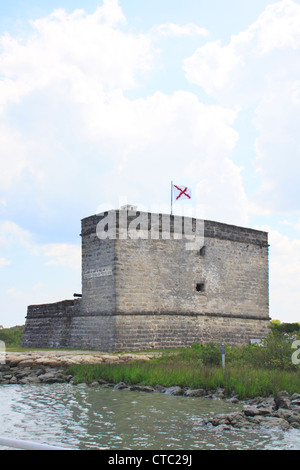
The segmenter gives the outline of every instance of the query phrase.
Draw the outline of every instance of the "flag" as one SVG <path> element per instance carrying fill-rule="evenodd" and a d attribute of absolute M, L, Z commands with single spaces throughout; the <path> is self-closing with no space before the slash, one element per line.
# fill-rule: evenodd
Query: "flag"
<path fill-rule="evenodd" d="M 180 186 L 173 184 L 174 195 L 174 199 L 175 201 L 182 200 L 187 200 L 191 199 L 191 189 L 185 186 Z"/>

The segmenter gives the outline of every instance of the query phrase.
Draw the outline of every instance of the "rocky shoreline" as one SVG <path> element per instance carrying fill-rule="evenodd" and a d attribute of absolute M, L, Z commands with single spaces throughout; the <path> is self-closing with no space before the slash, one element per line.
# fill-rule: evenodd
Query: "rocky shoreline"
<path fill-rule="evenodd" d="M 158 385 L 154 387 L 136 384 L 132 385 L 122 383 L 114 384 L 101 379 L 86 385 L 94 387 L 112 388 L 118 390 L 127 390 L 151 393 L 161 393 L 169 395 L 189 397 L 199 397 L 217 400 L 225 400 L 231 404 L 241 404 L 241 410 L 225 414 L 219 414 L 202 420 L 200 425 L 217 431 L 267 428 L 265 429 L 280 429 L 286 431 L 290 429 L 300 429 L 300 394 L 296 393 L 292 395 L 285 391 L 281 391 L 274 397 L 258 397 L 248 400 L 239 400 L 238 396 L 227 397 L 225 389 L 219 389 L 215 391 L 208 391 L 204 389 L 197 389 L 183 388 L 178 386 L 166 387 Z M 145 353 L 112 355 L 108 354 L 84 353 L 80 352 L 76 353 L 56 352 L 55 354 L 43 353 L 30 353 L 25 355 L 20 353 L 11 353 L 6 355 L 5 363 L 0 365 L 0 385 L 17 384 L 42 384 L 65 383 L 74 384 L 73 377 L 65 372 L 67 367 L 73 364 L 84 364 L 111 363 L 115 362 L 124 363 L 133 360 L 148 360 L 158 354 Z"/>
<path fill-rule="evenodd" d="M 159 355 L 156 353 L 140 353 L 111 354 L 90 352 L 58 351 L 49 353 L 48 351 L 39 351 L 30 353 L 6 353 L 5 358 L 0 365 L 0 385 L 16 384 L 63 383 L 73 382 L 73 377 L 65 373 L 66 369 L 75 364 L 90 364 L 113 363 L 125 363 L 134 360 L 148 360 Z"/>

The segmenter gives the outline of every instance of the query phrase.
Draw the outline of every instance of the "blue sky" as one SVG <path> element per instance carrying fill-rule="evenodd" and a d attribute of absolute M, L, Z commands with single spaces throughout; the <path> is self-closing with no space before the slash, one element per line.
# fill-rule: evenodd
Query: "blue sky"
<path fill-rule="evenodd" d="M 269 231 L 270 253 L 270 316 L 288 322 L 299 321 L 300 249 L 299 161 L 300 83 L 300 2 L 295 0 L 272 1 L 268 0 L 168 0 L 44 1 L 0 1 L 0 324 L 7 326 L 24 323 L 28 304 L 52 302 L 68 298 L 81 291 L 80 254 L 80 220 L 107 206 L 118 207 L 127 201 L 150 211 L 154 206 L 169 209 L 170 181 L 190 186 L 193 196 L 188 210 L 195 210 L 200 204 L 207 219 Z M 175 206 L 175 214 L 183 208 Z"/>

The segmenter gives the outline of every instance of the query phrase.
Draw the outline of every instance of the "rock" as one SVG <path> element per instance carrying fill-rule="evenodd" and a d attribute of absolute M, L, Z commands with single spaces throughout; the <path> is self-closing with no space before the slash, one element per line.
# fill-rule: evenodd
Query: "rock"
<path fill-rule="evenodd" d="M 259 406 L 257 407 L 258 409 L 258 415 L 261 416 L 269 416 L 273 413 L 273 409 L 272 407 L 264 406 Z"/>
<path fill-rule="evenodd" d="M 300 413 L 295 413 L 293 412 L 287 419 L 287 420 L 290 424 L 294 424 L 295 426 L 293 427 L 300 427 Z"/>
<path fill-rule="evenodd" d="M 49 357 L 45 358 L 43 357 L 35 360 L 35 364 L 40 366 L 42 365 L 48 367 L 56 368 L 60 365 L 59 364 L 56 358 Z"/>
<path fill-rule="evenodd" d="M 233 396 L 233 397 L 227 399 L 228 402 L 234 404 L 235 404 L 239 403 L 238 394 L 237 396 Z"/>
<path fill-rule="evenodd" d="M 89 385 L 89 387 L 93 387 L 94 388 L 99 387 L 99 382 L 97 381 L 93 381 L 95 382 L 91 382 Z"/>
<path fill-rule="evenodd" d="M 285 396 L 278 395 L 277 397 L 276 395 L 274 402 L 275 400 L 275 409 L 283 408 L 288 409 L 290 408 L 291 403 L 289 398 Z"/>
<path fill-rule="evenodd" d="M 68 381 L 67 377 L 63 375 L 60 371 L 51 371 L 53 372 L 48 372 L 44 374 L 39 375 L 38 380 L 42 383 L 50 384 L 55 383 L 64 383 Z"/>
<path fill-rule="evenodd" d="M 201 388 L 199 389 L 189 389 L 184 392 L 184 396 L 191 397 L 201 397 L 205 396 L 206 392 L 207 391 Z"/>
<path fill-rule="evenodd" d="M 168 395 L 172 395 L 176 396 L 184 394 L 183 393 L 183 391 L 181 387 L 177 386 L 172 386 L 167 388 L 164 393 Z"/>
<path fill-rule="evenodd" d="M 293 411 L 292 411 L 288 409 L 281 408 L 273 412 L 272 416 L 281 418 L 287 420 L 289 420 L 293 414 Z"/>
<path fill-rule="evenodd" d="M 296 393 L 295 393 L 291 395 L 290 398 L 291 402 L 300 400 L 300 394 Z"/>
<path fill-rule="evenodd" d="M 30 384 L 36 384 L 40 383 L 40 381 L 38 377 L 34 376 L 28 376 L 19 380 L 18 383 L 21 384 L 27 385 Z"/>
<path fill-rule="evenodd" d="M 219 432 L 227 431 L 231 430 L 231 427 L 229 425 L 223 424 L 219 424 L 221 425 L 217 425 L 215 428 L 216 431 Z"/>
<path fill-rule="evenodd" d="M 212 417 L 202 421 L 201 425 L 208 425 L 213 426 L 216 430 L 241 429 L 258 429 L 262 428 L 269 429 L 279 429 L 285 431 L 291 428 L 300 429 L 300 410 L 297 406 L 295 409 L 284 408 L 286 407 L 275 408 L 278 404 L 282 404 L 285 406 L 290 400 L 290 398 L 286 391 L 277 395 L 276 402 L 272 396 L 266 399 L 260 398 L 252 399 L 245 405 L 241 411 L 225 414 L 216 415 Z M 298 401 L 298 397 L 294 396 L 295 401 Z"/>
<path fill-rule="evenodd" d="M 289 423 L 285 420 L 283 418 L 273 417 L 266 417 L 261 423 L 263 427 L 269 429 L 278 428 L 283 430 L 287 430 L 289 427 Z"/>
<path fill-rule="evenodd" d="M 259 407 L 269 407 L 273 409 L 275 409 L 275 402 L 274 397 L 267 397 L 269 398 L 264 398 L 256 405 Z"/>
<path fill-rule="evenodd" d="M 138 391 L 150 393 L 154 392 L 154 388 L 149 386 L 135 385 L 134 385 L 130 387 L 130 390 L 133 391 Z"/>
<path fill-rule="evenodd" d="M 262 416 L 260 416 L 256 415 L 258 416 L 249 417 L 247 418 L 247 422 L 256 426 L 260 426 L 263 423 L 264 419 Z"/>
<path fill-rule="evenodd" d="M 259 415 L 259 411 L 257 407 L 255 406 L 246 406 L 243 408 L 243 412 L 245 416 L 249 416 L 252 417 L 258 415 Z"/>
<path fill-rule="evenodd" d="M 222 429 L 218 426 L 226 426 L 227 431 L 228 430 L 236 428 L 238 429 L 250 427 L 250 423 L 249 422 L 243 414 L 244 413 L 238 412 L 233 412 L 233 413 L 217 415 L 205 421 L 204 420 L 204 424 L 209 424 L 213 426 L 217 429 Z M 225 429 L 225 428 L 223 428 L 224 431 Z"/>
<path fill-rule="evenodd" d="M 99 380 L 98 378 L 98 382 L 100 385 L 104 385 L 107 384 L 107 381 L 105 380 L 100 378 Z"/>
<path fill-rule="evenodd" d="M 13 377 L 12 374 L 5 374 L 1 377 L 4 378 L 2 379 L 9 380 Z"/>
<path fill-rule="evenodd" d="M 290 395 L 287 391 L 283 390 L 283 391 L 278 392 L 277 396 L 280 397 L 290 398 Z"/>
<path fill-rule="evenodd" d="M 18 367 L 25 368 L 30 367 L 28 368 L 33 368 L 35 364 L 34 360 L 29 358 L 30 359 L 24 359 L 20 361 L 19 360 Z"/>
<path fill-rule="evenodd" d="M 233 426 L 234 426 L 239 423 L 239 422 L 244 420 L 245 417 L 244 416 L 242 412 L 233 412 L 228 414 L 227 417 L 228 422 Z"/>
<path fill-rule="evenodd" d="M 212 398 L 215 399 L 221 399 L 225 398 L 225 390 L 222 388 L 218 388 L 216 392 L 213 394 Z"/>
<path fill-rule="evenodd" d="M 9 384 L 14 384 L 18 383 L 18 379 L 17 378 L 13 376 L 9 381 Z"/>
<path fill-rule="evenodd" d="M 294 400 L 290 402 L 290 405 L 294 407 L 300 407 L 300 399 L 294 399 Z"/>

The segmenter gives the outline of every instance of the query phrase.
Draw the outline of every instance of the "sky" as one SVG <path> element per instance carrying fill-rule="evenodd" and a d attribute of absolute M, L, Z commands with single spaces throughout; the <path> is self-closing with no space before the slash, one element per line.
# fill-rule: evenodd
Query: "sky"
<path fill-rule="evenodd" d="M 200 206 L 205 219 L 267 231 L 269 235 L 270 301 L 270 317 L 285 322 L 300 322 L 300 136 L 300 0 L 238 0 L 84 0 L 0 0 L 0 325 L 7 327 L 24 324 L 28 305 L 72 299 L 74 293 L 81 293 L 81 219 L 104 210 L 130 203 L 142 210 L 169 212 L 171 182 L 191 188 L 192 197 L 186 210 L 192 215 Z M 174 214 L 183 210 L 179 203 L 174 203 Z"/>

